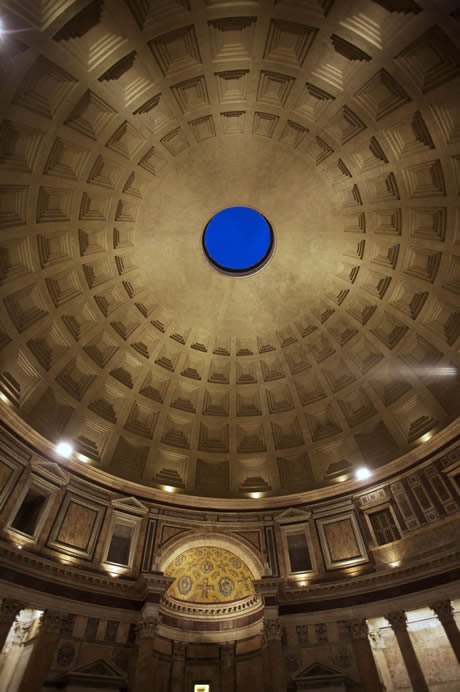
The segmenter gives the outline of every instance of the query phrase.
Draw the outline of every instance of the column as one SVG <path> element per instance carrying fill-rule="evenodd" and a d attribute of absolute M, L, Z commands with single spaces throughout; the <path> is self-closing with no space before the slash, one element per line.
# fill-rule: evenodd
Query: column
<path fill-rule="evenodd" d="M 185 664 L 186 643 L 179 641 L 174 641 L 173 655 L 171 677 L 171 692 L 183 692 L 184 688 Z"/>
<path fill-rule="evenodd" d="M 394 611 L 385 616 L 389 623 L 395 633 L 398 644 L 402 654 L 412 687 L 415 692 L 430 692 L 424 677 L 421 667 L 416 655 L 407 627 L 407 617 L 404 610 L 398 611 Z"/>
<path fill-rule="evenodd" d="M 24 604 L 17 600 L 9 598 L 4 598 L 1 603 L 0 610 L 0 652 L 2 651 L 5 641 L 19 611 L 24 608 Z"/>
<path fill-rule="evenodd" d="M 65 615 L 56 611 L 47 610 L 42 615 L 40 620 L 39 631 L 33 646 L 32 652 L 26 667 L 17 692 L 41 692 L 46 680 L 49 668 L 55 653 L 61 630 L 66 621 Z"/>
<path fill-rule="evenodd" d="M 272 685 L 273 692 L 285 692 L 286 688 L 285 671 L 285 665 L 282 651 L 281 638 L 281 626 L 279 618 L 270 617 L 264 616 L 264 633 L 267 643 L 267 647 L 270 666 Z"/>
<path fill-rule="evenodd" d="M 350 626 L 354 650 L 356 657 L 361 680 L 365 688 L 366 692 L 377 692 L 384 689 L 381 682 L 369 638 L 369 632 L 367 623 L 365 619 L 355 619 L 350 622 Z"/>
<path fill-rule="evenodd" d="M 430 608 L 434 611 L 442 625 L 452 648 L 456 656 L 458 662 L 460 663 L 460 633 L 454 618 L 453 610 L 451 602 L 449 599 L 444 599 L 430 604 Z"/>
<path fill-rule="evenodd" d="M 226 642 L 220 647 L 221 657 L 221 668 L 222 688 L 222 692 L 235 692 L 235 642 Z"/>

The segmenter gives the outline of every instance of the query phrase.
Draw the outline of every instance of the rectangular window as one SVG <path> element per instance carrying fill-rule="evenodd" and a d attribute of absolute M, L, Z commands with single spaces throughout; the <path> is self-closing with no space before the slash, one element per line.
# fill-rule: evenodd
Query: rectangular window
<path fill-rule="evenodd" d="M 306 534 L 302 531 L 297 533 L 287 533 L 287 544 L 290 563 L 292 573 L 310 571 L 312 567 L 308 546 Z"/>
<path fill-rule="evenodd" d="M 400 539 L 401 537 L 399 529 L 389 508 L 385 508 L 385 509 L 375 512 L 369 514 L 369 518 L 377 541 L 377 545 L 383 545 Z"/>
<path fill-rule="evenodd" d="M 132 536 L 132 528 L 133 527 L 121 524 L 115 524 L 112 535 L 107 557 L 107 561 L 113 563 L 123 565 L 129 565 L 129 560 Z"/>
<path fill-rule="evenodd" d="M 30 536 L 34 535 L 41 513 L 44 508 L 47 498 L 47 496 L 41 493 L 37 488 L 31 487 L 25 496 L 11 525 L 14 529 Z"/>

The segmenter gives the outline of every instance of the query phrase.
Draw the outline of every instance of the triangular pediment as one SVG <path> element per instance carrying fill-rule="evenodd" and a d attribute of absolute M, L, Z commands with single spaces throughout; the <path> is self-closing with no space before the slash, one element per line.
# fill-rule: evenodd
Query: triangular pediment
<path fill-rule="evenodd" d="M 339 678 L 343 679 L 344 676 L 342 672 L 328 666 L 317 661 L 314 662 L 297 674 L 296 673 L 295 679 L 300 680 L 305 680 L 323 678 L 335 679 Z"/>
<path fill-rule="evenodd" d="M 287 523 L 292 523 L 298 521 L 308 521 L 311 517 L 311 512 L 296 508 L 288 508 L 279 514 L 275 516 L 275 521 L 282 524 Z"/>
<path fill-rule="evenodd" d="M 33 458 L 31 464 L 32 473 L 40 476 L 60 486 L 67 484 L 69 480 L 68 474 L 63 471 L 57 463 L 36 458 Z"/>
<path fill-rule="evenodd" d="M 67 673 L 65 678 L 73 678 L 112 681 L 118 681 L 122 680 L 124 676 L 122 671 L 116 666 L 114 664 L 103 659 L 99 659 L 77 667 Z"/>
<path fill-rule="evenodd" d="M 148 509 L 145 505 L 135 498 L 131 496 L 132 497 L 116 499 L 112 500 L 112 506 L 117 509 L 127 511 L 141 515 L 147 514 Z"/>

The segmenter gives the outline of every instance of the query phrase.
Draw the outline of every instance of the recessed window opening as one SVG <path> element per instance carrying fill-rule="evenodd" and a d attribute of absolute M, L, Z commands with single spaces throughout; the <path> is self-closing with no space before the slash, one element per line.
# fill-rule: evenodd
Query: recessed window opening
<path fill-rule="evenodd" d="M 397 525 L 389 508 L 384 508 L 386 509 L 371 513 L 369 517 L 378 545 L 384 545 L 393 541 L 400 540 L 401 536 Z"/>
<path fill-rule="evenodd" d="M 33 536 L 40 516 L 45 504 L 47 497 L 41 493 L 37 489 L 32 487 L 28 491 L 11 525 L 15 529 L 29 536 Z"/>
<path fill-rule="evenodd" d="M 287 541 L 289 557 L 291 565 L 291 573 L 310 571 L 312 568 L 306 536 L 304 532 L 299 532 L 297 533 L 293 533 L 287 534 Z"/>
<path fill-rule="evenodd" d="M 107 557 L 107 561 L 113 563 L 123 565 L 129 565 L 129 560 L 132 536 L 132 528 L 126 525 L 116 524 L 113 532 Z"/>
<path fill-rule="evenodd" d="M 249 207 L 236 206 L 223 209 L 210 219 L 204 231 L 202 240 L 203 248 L 206 258 L 214 268 L 223 273 L 236 276 L 246 276 L 259 270 L 267 263 L 271 256 L 274 248 L 274 236 L 272 227 L 265 217 L 257 211 Z"/>

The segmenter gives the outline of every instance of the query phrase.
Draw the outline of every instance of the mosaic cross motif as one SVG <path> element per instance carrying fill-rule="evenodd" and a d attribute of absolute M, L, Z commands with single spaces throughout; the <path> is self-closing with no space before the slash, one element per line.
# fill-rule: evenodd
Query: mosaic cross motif
<path fill-rule="evenodd" d="M 208 592 L 212 590 L 214 590 L 214 586 L 209 584 L 208 583 L 208 577 L 204 578 L 203 583 L 197 585 L 197 589 L 201 590 L 202 591 L 201 596 L 203 598 L 208 598 Z"/>

